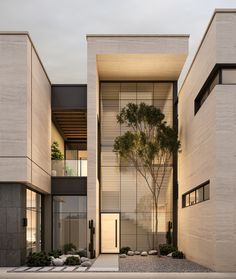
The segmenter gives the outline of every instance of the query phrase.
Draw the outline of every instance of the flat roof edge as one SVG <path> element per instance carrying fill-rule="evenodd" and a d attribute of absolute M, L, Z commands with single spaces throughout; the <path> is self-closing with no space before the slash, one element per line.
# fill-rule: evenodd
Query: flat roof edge
<path fill-rule="evenodd" d="M 216 8 L 213 13 L 208 24 L 206 29 L 201 40 L 196 52 L 191 63 L 187 72 L 182 83 L 181 87 L 178 92 L 178 94 L 180 93 L 183 88 L 183 87 L 192 68 L 198 54 L 200 50 L 205 38 L 212 23 L 214 19 L 216 14 L 219 13 L 236 13 L 236 9 L 226 9 Z"/>
<path fill-rule="evenodd" d="M 173 38 L 177 37 L 176 38 L 180 37 L 189 38 L 190 36 L 190 34 L 87 34 L 86 36 L 87 40 L 89 38 L 97 38 L 95 37 L 102 38 L 108 38 L 123 37 L 127 38 L 129 37 L 133 38 L 138 37 L 148 37 L 153 38 L 151 37 L 164 38 L 169 37 Z"/>
<path fill-rule="evenodd" d="M 47 73 L 45 68 L 42 62 L 38 53 L 34 44 L 32 40 L 29 32 L 27 31 L 0 31 L 0 35 L 23 35 L 27 36 L 30 41 L 39 61 L 48 80 L 50 84 L 51 86 L 52 84 Z"/>

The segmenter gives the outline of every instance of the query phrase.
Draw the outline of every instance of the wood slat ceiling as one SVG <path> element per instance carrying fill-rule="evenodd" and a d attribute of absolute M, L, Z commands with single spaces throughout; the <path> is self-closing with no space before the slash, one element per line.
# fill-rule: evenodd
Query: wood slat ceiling
<path fill-rule="evenodd" d="M 87 140 L 87 112 L 83 111 L 53 111 L 52 115 L 53 119 L 54 122 L 58 129 L 63 135 L 66 140 L 77 140 L 82 142 L 86 142 Z"/>

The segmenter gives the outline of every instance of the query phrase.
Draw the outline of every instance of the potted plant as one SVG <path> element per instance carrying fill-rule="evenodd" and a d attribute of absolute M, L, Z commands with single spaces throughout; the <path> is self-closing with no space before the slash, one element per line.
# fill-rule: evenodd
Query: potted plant
<path fill-rule="evenodd" d="M 54 141 L 51 146 L 51 159 L 52 161 L 57 160 L 63 160 L 64 157 L 60 149 L 59 148 L 59 143 L 55 141 Z M 54 169 L 52 169 L 52 176 L 56 176 L 57 175 L 57 171 Z M 52 166 L 55 167 L 54 163 Z"/>

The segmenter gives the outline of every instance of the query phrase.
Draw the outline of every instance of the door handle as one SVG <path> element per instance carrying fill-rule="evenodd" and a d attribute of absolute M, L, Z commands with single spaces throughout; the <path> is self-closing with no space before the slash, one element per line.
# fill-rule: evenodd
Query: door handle
<path fill-rule="evenodd" d="M 115 247 L 117 247 L 117 218 L 115 221 Z"/>

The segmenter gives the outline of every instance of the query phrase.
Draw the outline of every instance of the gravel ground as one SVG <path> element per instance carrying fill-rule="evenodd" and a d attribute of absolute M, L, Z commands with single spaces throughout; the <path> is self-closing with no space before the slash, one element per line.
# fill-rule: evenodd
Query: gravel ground
<path fill-rule="evenodd" d="M 138 255 L 138 256 L 134 255 L 136 256 L 128 256 L 125 258 L 119 258 L 119 266 L 120 272 L 212 272 L 211 270 L 198 264 L 197 264 L 186 259 L 175 259 L 168 257 L 162 257 L 158 258 L 157 256 L 151 256 L 143 257 Z"/>

